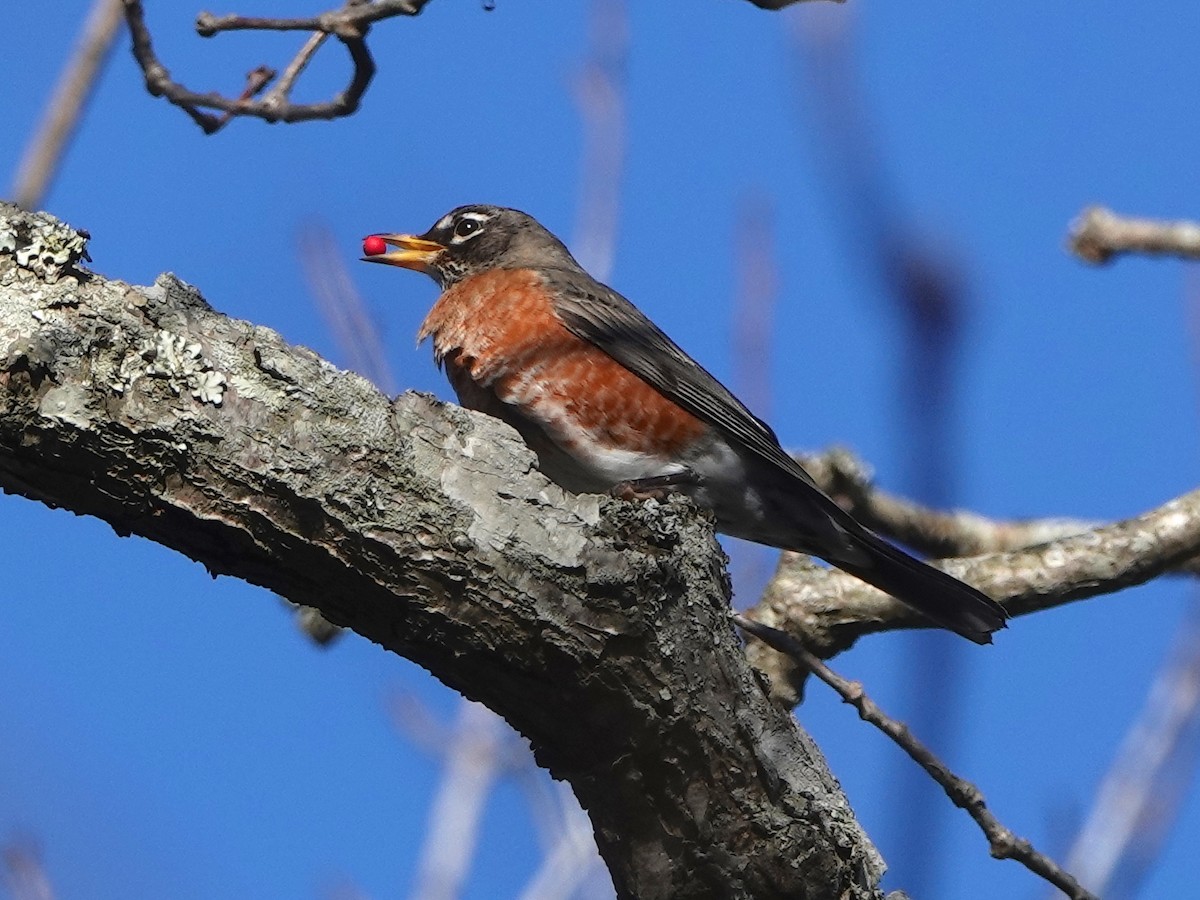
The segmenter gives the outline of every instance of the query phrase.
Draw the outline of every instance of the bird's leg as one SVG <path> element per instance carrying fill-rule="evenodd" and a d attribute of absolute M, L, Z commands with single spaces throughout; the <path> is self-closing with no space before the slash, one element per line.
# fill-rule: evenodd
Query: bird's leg
<path fill-rule="evenodd" d="M 615 498 L 628 501 L 663 500 L 676 489 L 683 487 L 695 487 L 702 482 L 701 476 L 693 470 L 685 468 L 681 471 L 657 476 L 622 481 L 613 486 L 610 492 Z"/>

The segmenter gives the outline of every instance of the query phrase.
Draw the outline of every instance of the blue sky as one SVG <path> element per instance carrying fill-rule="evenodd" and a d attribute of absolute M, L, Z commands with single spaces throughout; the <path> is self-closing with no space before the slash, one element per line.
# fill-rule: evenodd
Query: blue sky
<path fill-rule="evenodd" d="M 1118 518 L 1144 511 L 1195 486 L 1198 443 L 1195 312 L 1187 307 L 1187 270 L 1177 262 L 1129 260 L 1094 270 L 1063 251 L 1066 224 L 1090 202 L 1156 217 L 1200 216 L 1200 128 L 1194 84 L 1200 7 L 1175 1 L 1136 9 L 1110 0 L 1002 8 L 958 3 L 807 5 L 776 15 L 734 0 L 630 4 L 628 153 L 613 282 L 720 378 L 731 379 L 735 213 L 749 195 L 773 204 L 780 284 L 770 418 L 788 447 L 850 446 L 869 459 L 886 487 L 912 469 L 895 410 L 901 338 L 835 186 L 810 79 L 786 25 L 850 27 L 875 146 L 907 222 L 966 274 L 970 305 L 954 417 L 958 503 L 989 515 Z M 139 539 L 120 539 L 104 524 L 3 496 L 0 523 L 7 558 L 0 647 L 0 839 L 36 838 L 61 897 L 314 897 L 348 883 L 377 898 L 407 893 L 439 766 L 390 724 L 387 698 L 402 689 L 450 716 L 455 699 L 415 666 L 351 636 L 323 653 L 306 643 L 275 598 Z M 367 232 L 420 230 L 461 202 L 518 205 L 570 242 L 579 192 L 581 128 L 570 87 L 586 50 L 586 3 L 434 0 L 418 19 L 379 24 L 370 37 L 380 71 L 356 117 L 288 127 L 245 121 L 207 138 L 179 111 L 145 93 L 123 38 L 44 208 L 91 232 L 95 269 L 140 284 L 167 270 L 198 286 L 218 310 L 261 323 L 336 360 L 339 352 L 307 290 L 297 251 L 297 231 L 317 219 L 329 225 L 349 262 Z M 981 787 L 1004 822 L 1059 857 L 1145 695 L 1193 593 L 1184 581 L 1167 581 L 1018 621 L 990 649 L 963 651 L 965 725 L 949 761 Z M 0 55 L 0 178 L 9 179 L 87 7 L 80 3 L 18 4 L 6 12 L 7 51 Z M 904 770 L 895 749 L 817 686 L 800 712 L 884 853 L 899 842 L 888 803 Z M 241 73 L 261 62 L 283 63 L 298 40 L 241 34 L 199 40 L 187 4 L 151 4 L 157 51 L 175 75 L 197 89 L 240 90 Z M 414 334 L 437 289 L 419 276 L 365 265 L 351 270 L 382 330 L 401 386 L 450 395 Z M 1013 863 L 992 861 L 976 828 L 947 806 L 937 832 L 940 862 L 924 897 L 1045 897 L 1041 884 Z M 519 790 L 505 783 L 491 803 L 468 897 L 514 896 L 537 865 L 537 839 Z M 937 706 L 938 696 L 906 697 L 907 639 L 888 635 L 866 642 L 835 662 L 896 712 Z M 1192 791 L 1144 896 L 1183 896 L 1191 890 L 1200 805 Z M 314 100 L 341 86 L 346 62 L 329 46 L 299 93 Z M 895 888 L 918 877 L 892 856 Z M 278 1 L 238 11 L 268 14 L 296 8 Z"/>

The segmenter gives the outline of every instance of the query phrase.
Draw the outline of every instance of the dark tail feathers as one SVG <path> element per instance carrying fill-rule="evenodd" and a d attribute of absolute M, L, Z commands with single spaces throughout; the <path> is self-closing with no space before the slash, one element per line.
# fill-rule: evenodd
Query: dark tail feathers
<path fill-rule="evenodd" d="M 991 633 L 1006 626 L 1007 614 L 1000 605 L 977 589 L 912 557 L 856 523 L 855 528 L 844 530 L 854 551 L 852 560 L 829 560 L 839 567 L 907 604 L 937 624 L 979 644 L 991 644 Z"/>

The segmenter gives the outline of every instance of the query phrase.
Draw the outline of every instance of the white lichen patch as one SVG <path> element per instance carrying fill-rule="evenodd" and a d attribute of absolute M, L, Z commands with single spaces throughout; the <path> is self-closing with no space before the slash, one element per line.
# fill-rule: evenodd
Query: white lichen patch
<path fill-rule="evenodd" d="M 55 386 L 44 395 L 39 406 L 40 413 L 47 418 L 56 419 L 84 429 L 90 426 L 92 417 L 88 407 L 88 393 L 81 385 L 64 384 Z"/>
<path fill-rule="evenodd" d="M 195 383 L 191 388 L 191 395 L 197 400 L 220 406 L 226 383 L 225 375 L 214 370 L 201 372 L 195 376 Z"/>
<path fill-rule="evenodd" d="M 251 379 L 232 373 L 227 384 L 243 399 L 265 403 L 271 411 L 276 411 L 284 406 L 288 398 L 286 392 L 274 389 L 259 379 Z"/>
<path fill-rule="evenodd" d="M 15 254 L 17 245 L 17 235 L 10 219 L 4 218 L 0 218 L 0 253 Z"/>
<path fill-rule="evenodd" d="M 204 358 L 201 345 L 164 330 L 140 342 L 135 352 L 125 357 L 116 376 L 110 384 L 117 393 L 125 393 L 140 377 L 161 378 L 176 396 L 187 393 L 199 401 L 216 405 L 221 404 L 227 381 L 224 374 L 215 370 Z"/>
<path fill-rule="evenodd" d="M 0 254 L 12 254 L 18 266 L 48 283 L 54 283 L 72 270 L 81 259 L 88 259 L 86 248 L 88 233 L 75 230 L 47 214 L 23 214 L 20 218 L 0 216 Z"/>

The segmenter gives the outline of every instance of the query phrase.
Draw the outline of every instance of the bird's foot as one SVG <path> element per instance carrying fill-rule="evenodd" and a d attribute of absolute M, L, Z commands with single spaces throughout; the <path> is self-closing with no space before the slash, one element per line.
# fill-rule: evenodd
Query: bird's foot
<path fill-rule="evenodd" d="M 702 480 L 700 475 L 691 469 L 685 469 L 678 472 L 662 475 L 623 481 L 613 486 L 610 492 L 615 498 L 628 501 L 662 500 L 679 488 L 699 485 Z"/>

